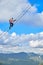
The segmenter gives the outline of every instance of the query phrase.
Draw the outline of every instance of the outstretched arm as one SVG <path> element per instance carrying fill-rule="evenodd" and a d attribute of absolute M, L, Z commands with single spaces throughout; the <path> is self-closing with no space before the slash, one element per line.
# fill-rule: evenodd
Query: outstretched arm
<path fill-rule="evenodd" d="M 17 19 L 13 20 L 16 21 L 16 20 Z"/>

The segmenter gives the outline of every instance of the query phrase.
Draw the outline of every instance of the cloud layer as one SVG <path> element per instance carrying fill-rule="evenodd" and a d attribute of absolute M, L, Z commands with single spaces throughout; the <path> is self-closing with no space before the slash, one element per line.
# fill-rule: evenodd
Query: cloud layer
<path fill-rule="evenodd" d="M 25 52 L 29 52 L 27 53 L 32 52 L 39 53 L 43 53 L 42 50 L 43 52 L 43 32 L 38 33 L 34 34 L 33 33 L 27 34 L 23 34 L 19 35 L 14 32 L 11 34 L 7 33 L 9 32 L 4 32 L 0 30 L 0 53 L 12 53 Z"/>
<path fill-rule="evenodd" d="M 34 26 L 43 26 L 42 22 L 43 23 L 43 11 L 41 13 L 37 13 L 37 10 L 38 10 L 37 7 L 35 5 L 32 6 L 28 1 L 28 0 L 0 0 L 0 21 L 8 21 L 10 17 L 13 17 L 18 19 L 23 13 L 24 10 L 27 10 L 25 9 L 27 7 L 27 5 L 30 5 L 28 7 L 32 7 L 29 9 L 28 13 L 22 18 L 22 21 L 24 21 L 24 23 L 26 22 L 26 23 L 28 23 L 29 25 L 34 25 Z M 21 15 L 20 14 L 21 14 Z M 19 15 L 20 15 L 20 16 Z"/>

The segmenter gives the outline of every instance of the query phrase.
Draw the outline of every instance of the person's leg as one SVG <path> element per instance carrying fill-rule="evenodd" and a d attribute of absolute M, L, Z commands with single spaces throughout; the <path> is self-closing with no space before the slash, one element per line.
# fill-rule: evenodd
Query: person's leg
<path fill-rule="evenodd" d="M 12 28 L 13 24 L 13 23 L 11 23 L 10 25 Z"/>
<path fill-rule="evenodd" d="M 10 23 L 10 26 L 9 28 L 10 30 L 13 25 L 13 23 Z"/>

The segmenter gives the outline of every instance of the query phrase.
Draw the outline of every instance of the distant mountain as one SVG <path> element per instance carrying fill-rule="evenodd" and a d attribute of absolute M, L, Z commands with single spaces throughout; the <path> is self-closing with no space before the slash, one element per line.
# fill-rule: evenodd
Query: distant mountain
<path fill-rule="evenodd" d="M 0 53 L 0 62 L 2 62 L 3 63 L 4 61 L 4 65 L 9 65 L 10 62 L 10 65 L 38 65 L 40 63 L 38 62 L 43 62 L 42 58 L 43 60 L 43 55 L 36 54 L 34 53 L 29 53 L 22 52 L 18 53 L 12 53 L 8 54 Z"/>
<path fill-rule="evenodd" d="M 40 55 L 32 52 L 27 55 L 31 56 L 35 57 L 33 56 L 38 56 Z"/>
<path fill-rule="evenodd" d="M 0 53 L 0 58 L 13 58 L 22 59 L 26 59 L 28 55 L 27 53 L 22 52 L 20 53 L 16 53 L 6 54 Z"/>
<path fill-rule="evenodd" d="M 22 52 L 18 53 L 12 53 L 8 54 L 0 53 L 0 58 L 14 58 L 23 59 L 27 59 L 28 58 L 29 59 L 31 57 L 39 57 L 39 56 L 43 58 L 43 55 L 36 54 L 34 53 L 29 53 Z"/>

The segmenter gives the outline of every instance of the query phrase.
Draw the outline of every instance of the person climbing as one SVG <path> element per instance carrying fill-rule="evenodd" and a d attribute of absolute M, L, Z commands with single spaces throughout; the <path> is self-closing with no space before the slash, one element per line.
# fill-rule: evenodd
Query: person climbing
<path fill-rule="evenodd" d="M 9 19 L 10 26 L 9 28 L 10 30 L 12 26 L 13 28 L 13 23 L 17 20 L 15 19 L 14 21 L 13 17 Z"/>

